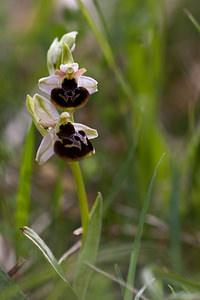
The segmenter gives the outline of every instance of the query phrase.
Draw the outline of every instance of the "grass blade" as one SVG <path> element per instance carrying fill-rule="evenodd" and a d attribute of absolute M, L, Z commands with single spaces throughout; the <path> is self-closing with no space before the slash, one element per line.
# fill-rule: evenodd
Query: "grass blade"
<path fill-rule="evenodd" d="M 68 290 L 67 292 L 67 296 L 68 296 L 70 300 L 77 300 L 77 297 L 71 286 L 64 276 L 62 272 L 61 268 L 56 259 L 51 251 L 44 242 L 39 236 L 39 235 L 30 228 L 25 226 L 26 227 L 20 228 L 21 232 L 35 244 L 42 253 L 47 260 L 59 276 L 65 283 Z"/>
<path fill-rule="evenodd" d="M 27 300 L 27 299 L 24 294 L 20 291 L 20 289 L 10 277 L 0 268 L 0 299 L 3 300 Z"/>
<path fill-rule="evenodd" d="M 185 14 L 186 14 L 196 28 L 200 33 L 200 25 L 199 24 L 190 12 L 186 9 L 184 9 Z"/>
<path fill-rule="evenodd" d="M 80 249 L 77 265 L 74 282 L 74 288 L 81 300 L 85 299 L 85 297 L 89 280 L 91 275 L 91 269 L 90 271 L 84 263 L 86 261 L 87 261 L 93 264 L 96 261 L 97 253 L 99 245 L 101 230 L 102 214 L 102 197 L 100 193 L 99 193 L 96 200 L 91 213 L 88 228 L 86 239 L 83 248 Z"/>
<path fill-rule="evenodd" d="M 119 268 L 118 264 L 115 264 L 114 269 L 115 267 L 115 271 L 119 280 L 121 281 L 119 282 L 123 282 L 123 279 Z M 121 292 L 124 298 L 125 292 L 125 287 L 124 286 L 120 284 Z"/>
<path fill-rule="evenodd" d="M 143 227 L 145 220 L 145 218 L 149 204 L 150 198 L 152 191 L 158 168 L 163 159 L 164 155 L 165 154 L 163 154 L 156 168 L 149 187 L 142 209 L 139 221 L 138 228 L 134 243 L 133 249 L 131 255 L 128 273 L 127 280 L 127 285 L 130 286 L 134 286 L 135 273 L 137 261 L 139 250 Z M 130 290 L 126 289 L 124 300 L 132 300 L 132 293 Z"/>
<path fill-rule="evenodd" d="M 112 68 L 115 66 L 115 62 L 111 49 L 109 45 L 102 34 L 101 33 L 92 17 L 87 9 L 81 0 L 77 0 L 77 2 L 82 13 L 93 32 L 96 37 L 97 41 L 98 41 L 101 48 L 108 63 Z"/>
<path fill-rule="evenodd" d="M 179 192 L 180 188 L 179 177 L 179 172 L 177 163 L 177 159 L 175 159 L 173 168 L 172 173 L 173 171 L 172 178 L 172 187 L 170 203 L 170 239 L 171 261 L 172 267 L 175 272 L 181 273 L 182 267 L 181 246 L 180 226 L 179 207 L 179 199 L 180 197 Z"/>
<path fill-rule="evenodd" d="M 102 10 L 98 0 L 93 0 L 93 2 L 97 12 L 102 25 L 103 29 L 104 32 L 108 42 L 109 42 L 111 49 L 112 47 L 112 51 L 113 51 L 111 39 L 111 37 L 106 23 Z"/>
<path fill-rule="evenodd" d="M 132 165 L 131 163 L 133 159 L 137 145 L 138 145 L 138 141 L 140 133 L 140 129 L 139 129 L 134 138 L 130 146 L 130 148 L 128 148 L 128 152 L 125 156 L 126 158 L 124 162 L 120 167 L 119 170 L 114 178 L 107 196 L 106 199 L 103 211 L 103 217 L 105 218 L 107 215 L 110 207 L 121 186 L 126 175 L 129 169 Z"/>
<path fill-rule="evenodd" d="M 161 279 L 167 282 L 167 284 L 172 284 L 177 286 L 183 288 L 183 287 L 189 289 L 193 291 L 200 292 L 200 284 L 196 282 L 183 277 L 171 272 L 160 270 L 162 269 L 155 268 L 152 270 L 154 275 L 160 279 Z"/>
<path fill-rule="evenodd" d="M 127 286 L 127 285 L 124 281 L 119 279 L 112 275 L 111 275 L 108 273 L 87 262 L 85 262 L 86 266 L 87 266 L 92 270 L 113 281 L 114 282 L 118 283 L 121 286 L 125 287 L 125 288 L 130 290 L 132 292 L 130 293 L 137 294 L 138 292 L 138 290 L 134 288 L 130 287 L 132 286 Z M 142 294 L 140 298 L 144 300 L 148 300 L 149 299 L 144 296 Z"/>
<path fill-rule="evenodd" d="M 18 192 L 16 204 L 16 213 L 15 215 L 16 225 L 18 228 L 24 226 L 28 223 L 28 219 L 30 202 L 30 191 L 31 187 L 32 171 L 33 166 L 34 144 L 34 124 L 32 123 L 29 130 L 25 144 L 22 160 L 20 174 L 20 178 Z"/>
<path fill-rule="evenodd" d="M 113 56 L 112 50 L 108 43 L 104 37 L 101 33 L 92 17 L 87 9 L 81 0 L 77 0 L 80 9 L 88 24 L 92 30 L 97 40 L 106 59 L 109 65 L 113 71 L 124 93 L 127 97 L 133 107 L 138 109 L 138 105 L 135 101 L 135 98 L 132 89 L 122 74 L 122 72 L 118 67 L 115 61 L 114 54 Z"/>

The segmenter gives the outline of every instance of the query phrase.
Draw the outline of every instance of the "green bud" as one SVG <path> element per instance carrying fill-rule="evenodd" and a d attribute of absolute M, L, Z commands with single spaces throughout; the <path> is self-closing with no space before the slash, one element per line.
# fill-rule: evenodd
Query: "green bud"
<path fill-rule="evenodd" d="M 47 53 L 47 65 L 49 72 L 50 76 L 51 75 L 55 74 L 55 68 L 59 69 L 61 63 L 64 64 L 71 63 L 73 62 L 73 58 L 71 52 L 74 50 L 75 46 L 75 41 L 77 33 L 78 32 L 73 31 L 64 35 L 63 36 L 59 42 L 58 39 L 59 38 L 55 38 L 49 49 Z"/>
<path fill-rule="evenodd" d="M 64 35 L 63 36 L 61 39 L 61 43 L 63 43 L 64 42 L 69 48 L 72 53 L 75 47 L 75 43 L 76 35 L 79 34 L 75 31 L 72 32 L 68 33 Z"/>

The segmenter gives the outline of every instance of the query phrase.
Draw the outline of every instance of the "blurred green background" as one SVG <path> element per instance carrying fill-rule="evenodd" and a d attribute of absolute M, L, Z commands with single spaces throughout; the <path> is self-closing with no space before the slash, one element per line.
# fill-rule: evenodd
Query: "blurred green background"
<path fill-rule="evenodd" d="M 199 104 L 200 86 L 200 34 L 183 11 L 185 7 L 199 20 L 200 6 L 197 0 L 190 1 L 110 0 L 98 0 L 84 1 L 99 31 L 110 46 L 115 61 L 106 56 L 106 43 L 100 45 L 93 31 L 75 1 L 65 0 L 56 1 L 50 0 L 10 0 L 1 2 L 0 19 L 0 177 L 0 264 L 7 271 L 14 265 L 19 256 L 23 256 L 27 261 L 19 273 L 18 280 L 22 280 L 31 274 L 38 274 L 47 264 L 27 240 L 20 235 L 17 227 L 27 225 L 35 229 L 51 248 L 56 257 L 60 257 L 78 239 L 71 233 L 81 225 L 75 187 L 70 169 L 55 157 L 41 167 L 34 163 L 32 173 L 31 195 L 25 208 L 26 224 L 18 224 L 16 210 L 23 212 L 24 207 L 17 207 L 21 161 L 28 128 L 31 120 L 25 106 L 26 95 L 39 92 L 37 84 L 39 78 L 47 76 L 46 53 L 53 39 L 71 31 L 78 31 L 76 47 L 73 53 L 74 60 L 87 69 L 86 75 L 95 78 L 99 84 L 99 91 L 91 96 L 86 106 L 75 113 L 76 121 L 97 129 L 100 137 L 92 142 L 97 152 L 92 158 L 82 161 L 81 166 L 87 191 L 90 208 L 100 190 L 104 199 L 104 213 L 101 243 L 97 265 L 108 272 L 114 274 L 114 264 L 117 262 L 124 277 L 127 273 L 129 258 L 137 227 L 139 214 L 154 170 L 163 152 L 166 154 L 158 173 L 144 229 L 135 284 L 139 289 L 144 282 L 144 271 L 151 266 L 170 270 L 197 282 L 200 280 L 200 150 Z M 95 273 L 89 292 L 88 299 L 101 299 L 103 294 L 106 299 L 121 299 L 119 286 Z M 31 299 L 60 299 L 52 282 L 48 281 L 26 290 Z M 35 131 L 34 157 L 41 140 L 40 134 Z M 70 270 L 66 272 L 70 278 L 73 268 L 73 257 Z M 165 285 L 165 292 L 169 295 L 170 289 Z"/>

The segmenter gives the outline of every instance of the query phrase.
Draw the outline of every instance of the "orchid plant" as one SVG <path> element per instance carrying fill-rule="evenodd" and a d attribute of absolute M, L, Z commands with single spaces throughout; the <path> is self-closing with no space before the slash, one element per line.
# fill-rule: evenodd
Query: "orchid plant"
<path fill-rule="evenodd" d="M 47 64 L 49 72 L 49 76 L 39 79 L 38 85 L 40 90 L 48 95 L 49 99 L 41 95 L 36 94 L 32 97 L 28 94 L 26 104 L 29 112 L 36 127 L 43 137 L 36 155 L 36 160 L 40 166 L 48 161 L 54 154 L 69 164 L 73 173 L 77 188 L 81 217 L 82 229 L 79 231 L 83 234 L 82 239 L 82 243 L 75 273 L 74 284 L 75 293 L 80 299 L 84 299 L 86 292 L 90 271 L 85 269 L 84 260 L 94 263 L 96 258 L 100 235 L 101 227 L 101 219 L 102 201 L 100 193 L 90 214 L 89 212 L 87 198 L 80 168 L 78 162 L 83 159 L 89 157 L 95 153 L 94 148 L 90 140 L 95 138 L 99 135 L 96 130 L 82 124 L 74 122 L 74 112 L 86 104 L 91 94 L 97 92 L 97 81 L 90 77 L 82 75 L 86 72 L 85 68 L 79 69 L 79 65 L 73 61 L 72 52 L 75 47 L 76 32 L 71 32 L 63 36 L 60 41 L 56 38 L 51 45 L 47 54 Z M 28 237 L 32 240 L 33 234 L 37 244 L 40 243 L 40 239 L 35 238 L 35 234 L 29 232 Z M 85 275 L 85 285 L 80 284 L 83 280 L 82 276 L 83 272 Z M 27 227 L 24 226 L 23 233 L 27 232 Z"/>

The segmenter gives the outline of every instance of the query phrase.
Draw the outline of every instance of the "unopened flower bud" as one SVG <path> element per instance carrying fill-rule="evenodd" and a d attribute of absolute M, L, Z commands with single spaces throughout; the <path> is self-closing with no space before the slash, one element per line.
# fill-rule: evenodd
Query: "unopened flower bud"
<path fill-rule="evenodd" d="M 59 42 L 58 38 L 54 39 L 54 40 L 49 49 L 47 55 L 47 64 L 50 75 L 52 75 L 55 73 L 55 69 L 59 69 L 60 64 L 73 63 L 73 58 L 71 52 L 74 50 L 75 46 L 75 41 L 77 33 L 78 32 L 73 31 L 64 35 L 63 36 Z"/>

